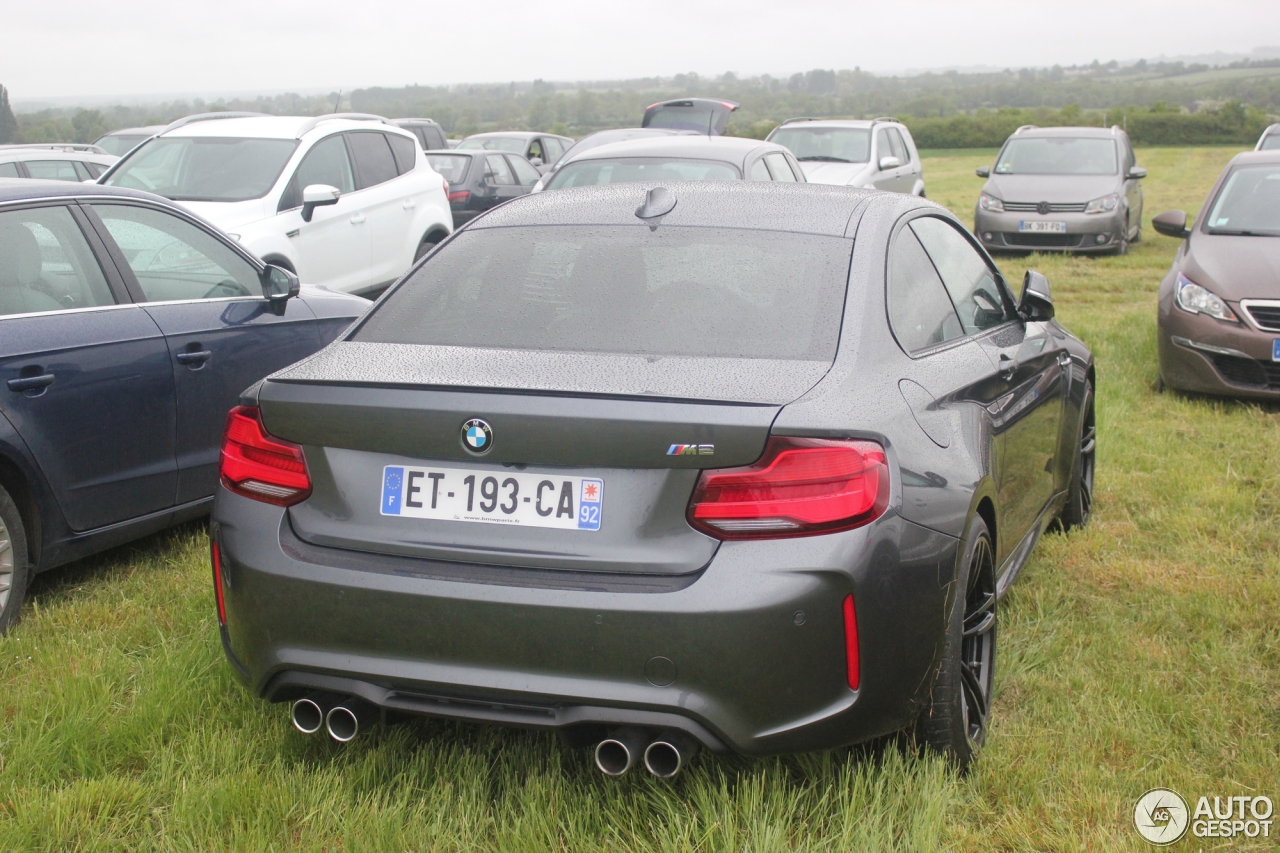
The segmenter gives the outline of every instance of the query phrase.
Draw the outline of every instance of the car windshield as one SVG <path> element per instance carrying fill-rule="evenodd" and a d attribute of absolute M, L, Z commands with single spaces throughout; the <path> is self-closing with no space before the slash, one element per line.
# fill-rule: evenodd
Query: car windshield
<path fill-rule="evenodd" d="M 1264 137 L 1258 150 L 1275 150 L 1280 149 L 1280 131 L 1270 134 Z"/>
<path fill-rule="evenodd" d="M 148 137 L 143 135 L 108 135 L 98 139 L 93 144 L 114 156 L 122 156 Z"/>
<path fill-rule="evenodd" d="M 179 201 L 235 202 L 262 197 L 272 188 L 297 146 L 296 140 L 224 137 L 163 137 L 154 139 L 137 149 L 107 180 L 106 184 L 148 191 Z"/>
<path fill-rule="evenodd" d="M 584 160 L 568 163 L 557 172 L 546 185 L 547 190 L 602 184 L 659 181 L 663 182 L 697 180 L 736 180 L 741 178 L 740 172 L 732 165 L 725 162 L 691 159 L 649 158 L 621 158 Z"/>
<path fill-rule="evenodd" d="M 1087 175 L 1110 175 L 1118 173 L 1118 160 L 1115 142 L 1109 139 L 1061 137 L 1015 139 L 1008 141 L 1000 155 L 995 170 L 997 174 Z"/>
<path fill-rule="evenodd" d="M 788 126 L 779 129 L 772 134 L 769 141 L 780 144 L 791 150 L 799 161 L 815 161 L 864 163 L 869 160 L 871 135 L 868 129 L 850 128 L 794 127 Z"/>
<path fill-rule="evenodd" d="M 472 137 L 462 141 L 457 147 L 461 149 L 475 149 L 498 150 L 507 152 L 523 154 L 527 146 L 527 140 L 519 137 Z"/>
<path fill-rule="evenodd" d="M 1280 164 L 1240 166 L 1233 170 L 1223 185 L 1211 207 L 1211 211 L 1206 221 L 1206 232 L 1217 234 L 1280 236 Z"/>
<path fill-rule="evenodd" d="M 464 181 L 471 158 L 464 155 L 447 155 L 427 154 L 426 159 L 431 168 L 441 175 L 448 183 L 458 183 Z"/>
<path fill-rule="evenodd" d="M 853 244 L 844 238 L 753 230 L 665 226 L 653 230 L 639 223 L 633 226 L 527 226 L 462 231 L 385 298 L 353 336 L 354 341 L 570 352 L 601 352 L 666 356 L 830 360 L 835 355 Z"/>

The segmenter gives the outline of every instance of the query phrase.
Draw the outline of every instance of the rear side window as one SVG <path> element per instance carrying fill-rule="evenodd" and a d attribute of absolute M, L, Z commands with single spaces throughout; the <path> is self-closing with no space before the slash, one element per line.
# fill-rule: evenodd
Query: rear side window
<path fill-rule="evenodd" d="M 766 155 L 765 159 L 767 163 L 775 181 L 790 182 L 796 182 L 796 178 L 791 168 L 784 155 L 780 153 L 775 152 Z"/>
<path fill-rule="evenodd" d="M 84 237 L 69 211 L 59 206 L 0 213 L 0 316 L 109 305 L 115 302 Z"/>
<path fill-rule="evenodd" d="M 416 150 L 418 146 L 415 140 L 395 134 L 385 134 L 391 146 L 398 174 L 402 175 L 414 169 L 416 164 Z"/>
<path fill-rule="evenodd" d="M 76 170 L 74 162 L 67 160 L 29 160 L 25 162 L 30 178 L 37 179 L 77 182 L 83 179 Z"/>
<path fill-rule="evenodd" d="M 1006 307 L 993 271 L 963 235 L 949 223 L 934 217 L 925 217 L 911 221 L 910 225 L 935 266 L 951 298 L 966 334 L 994 327 L 1012 318 Z"/>
<path fill-rule="evenodd" d="M 278 205 L 278 212 L 301 206 L 303 189 L 310 185 L 326 185 L 335 187 L 343 193 L 353 192 L 355 188 L 354 174 L 342 135 L 338 134 L 327 138 L 316 144 L 305 156 L 295 172 Z"/>
<path fill-rule="evenodd" d="M 911 228 L 904 228 L 894 241 L 889 262 L 888 291 L 888 312 L 894 334 L 907 352 L 912 353 L 965 334 L 942 280 Z"/>
<path fill-rule="evenodd" d="M 772 178 L 763 159 L 757 159 L 751 166 L 749 172 L 749 180 L 756 181 L 770 181 Z"/>
<path fill-rule="evenodd" d="M 100 176 L 104 172 L 106 167 L 90 162 L 83 162 L 82 165 L 88 172 L 90 176 L 95 179 Z"/>
<path fill-rule="evenodd" d="M 853 242 L 837 237 L 729 229 L 637 226 L 534 226 L 461 232 L 387 297 L 352 336 L 357 341 L 549 351 L 601 352 L 666 356 L 831 360 L 836 353 Z"/>
<path fill-rule="evenodd" d="M 12 162 L 5 163 L 0 163 L 0 177 L 20 177 L 16 164 Z"/>
<path fill-rule="evenodd" d="M 517 155 L 512 155 L 508 158 L 515 172 L 516 178 L 521 185 L 531 187 L 540 179 L 541 175 L 528 161 Z"/>
<path fill-rule="evenodd" d="M 386 135 L 375 131 L 357 131 L 346 133 L 355 163 L 358 189 L 362 189 L 377 185 L 393 179 L 398 176 L 396 164 Z"/>

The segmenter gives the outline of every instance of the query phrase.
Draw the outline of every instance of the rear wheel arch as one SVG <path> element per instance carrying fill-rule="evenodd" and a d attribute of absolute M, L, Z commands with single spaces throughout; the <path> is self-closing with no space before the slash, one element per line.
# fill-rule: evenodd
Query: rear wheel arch
<path fill-rule="evenodd" d="M 419 243 L 415 251 L 414 260 L 415 262 L 420 259 L 442 241 L 449 236 L 449 231 L 442 226 L 437 225 L 430 228 Z"/>
<path fill-rule="evenodd" d="M 978 515 L 983 518 L 987 526 L 988 532 L 994 545 L 999 542 L 997 528 L 997 515 L 995 509 L 994 501 L 988 496 L 984 496 L 979 502 L 975 512 Z"/>
<path fill-rule="evenodd" d="M 10 496 L 18 510 L 27 542 L 28 563 L 33 568 L 39 564 L 41 548 L 41 533 L 40 515 L 35 493 L 22 469 L 4 453 L 0 453 L 0 485 Z"/>

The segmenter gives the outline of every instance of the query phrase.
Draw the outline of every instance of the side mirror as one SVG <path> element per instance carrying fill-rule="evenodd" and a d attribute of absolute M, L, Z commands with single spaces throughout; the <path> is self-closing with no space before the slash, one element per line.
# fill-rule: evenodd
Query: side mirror
<path fill-rule="evenodd" d="M 900 159 L 894 156 L 887 156 L 881 158 L 879 161 L 879 166 L 880 170 L 886 170 L 896 168 L 902 165 Z"/>
<path fill-rule="evenodd" d="M 1184 239 L 1190 236 L 1191 232 L 1187 225 L 1187 214 L 1179 209 L 1162 213 L 1153 217 L 1151 221 L 1152 226 L 1158 233 L 1179 239 Z"/>
<path fill-rule="evenodd" d="M 982 166 L 975 169 L 975 173 L 978 177 L 985 178 L 990 178 L 990 168 L 986 166 Z"/>
<path fill-rule="evenodd" d="M 1146 177 L 1148 173 L 1144 167 L 1134 166 L 1129 169 L 1127 174 L 1129 178 L 1136 179 L 1141 179 Z"/>
<path fill-rule="evenodd" d="M 1022 293 L 1017 310 L 1024 320 L 1031 322 L 1045 321 L 1054 318 L 1054 307 L 1050 296 L 1049 283 L 1046 277 L 1040 273 L 1029 269 L 1024 277 Z"/>
<path fill-rule="evenodd" d="M 299 295 L 300 291 L 300 283 L 298 277 L 293 273 L 279 266 L 268 264 L 261 274 L 261 280 L 263 292 L 273 313 L 279 316 L 284 316 L 287 301 Z"/>
<path fill-rule="evenodd" d="M 529 162 L 535 167 L 541 167 L 544 162 L 541 158 L 535 156 L 530 158 L 529 157 Z"/>
<path fill-rule="evenodd" d="M 312 219 L 313 212 L 316 207 L 337 204 L 342 192 L 337 188 L 329 185 L 313 184 L 305 187 L 303 191 L 303 204 L 301 214 L 303 220 L 309 223 Z"/>

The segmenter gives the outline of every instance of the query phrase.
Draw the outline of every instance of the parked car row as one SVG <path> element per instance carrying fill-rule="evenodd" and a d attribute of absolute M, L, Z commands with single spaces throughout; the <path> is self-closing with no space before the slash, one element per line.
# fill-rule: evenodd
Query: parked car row
<path fill-rule="evenodd" d="M 118 158 L 95 145 L 57 144 L 18 144 L 0 145 L 0 178 L 20 178 L 82 182 L 96 179 L 106 171 Z"/>

